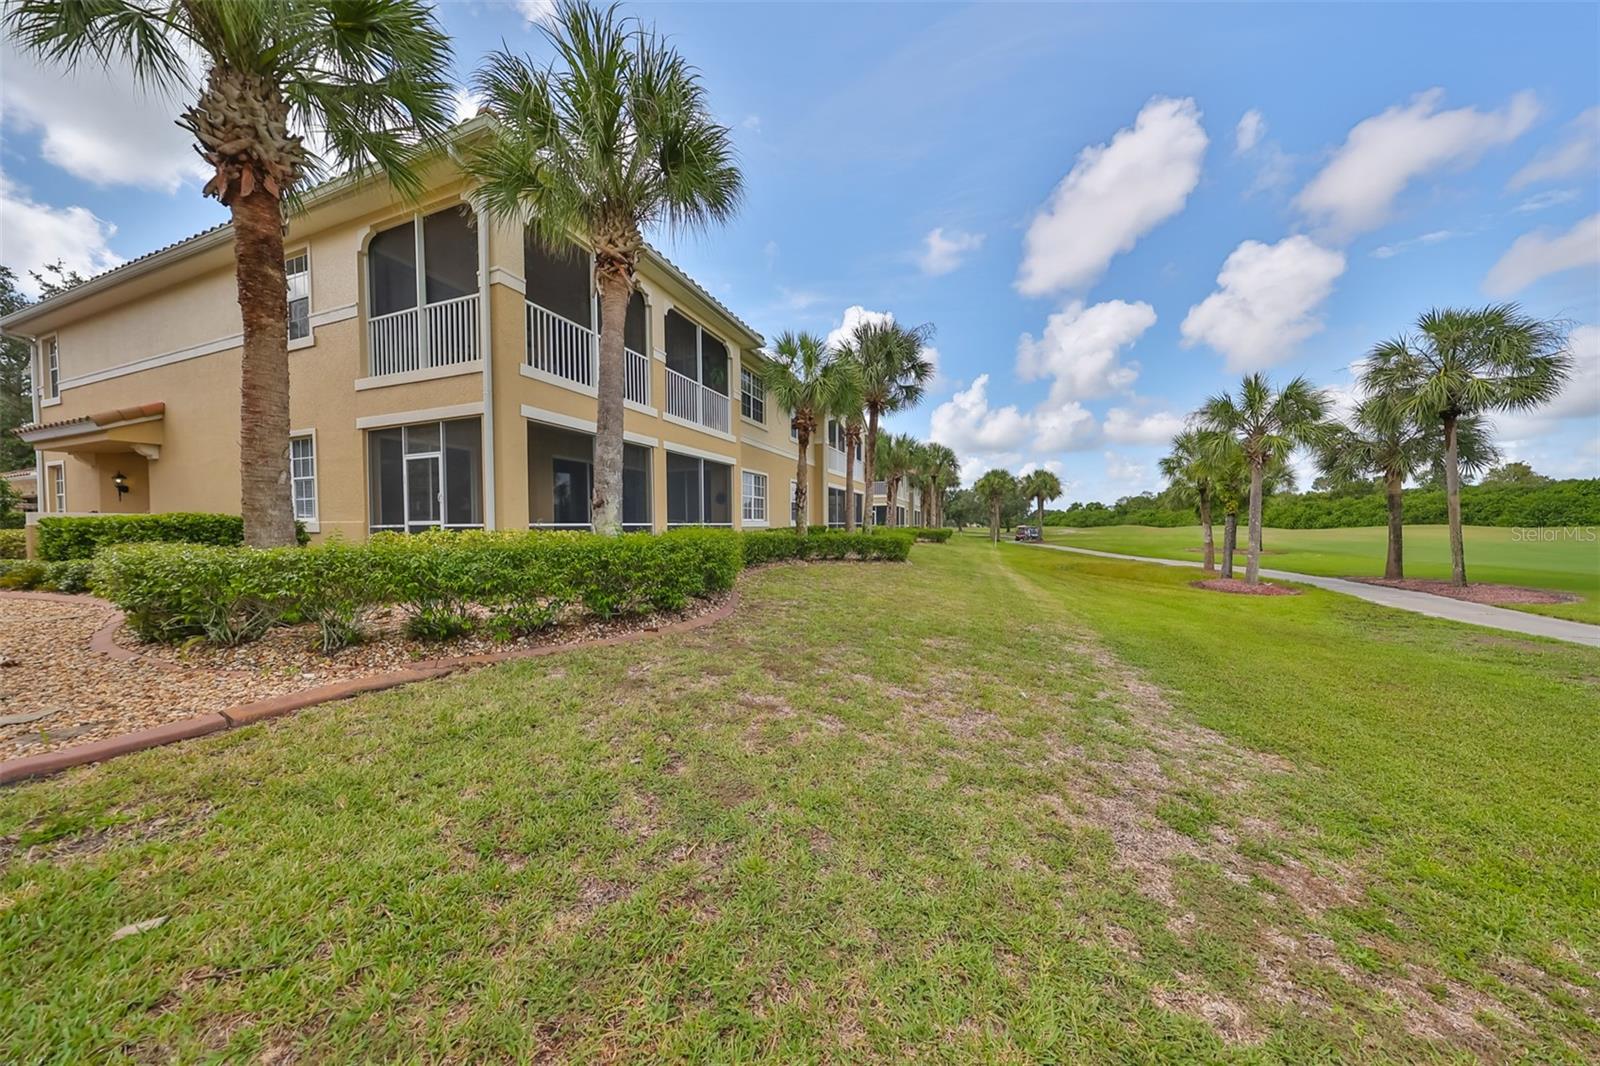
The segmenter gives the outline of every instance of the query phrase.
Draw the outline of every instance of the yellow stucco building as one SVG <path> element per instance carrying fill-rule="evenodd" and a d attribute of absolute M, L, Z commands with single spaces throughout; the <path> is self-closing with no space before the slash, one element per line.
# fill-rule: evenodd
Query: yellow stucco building
<path fill-rule="evenodd" d="M 581 527 L 588 524 L 598 308 L 587 251 L 553 256 L 518 228 L 474 215 L 460 174 L 439 161 L 420 202 L 402 201 L 382 181 L 336 181 L 312 191 L 288 227 L 292 496 L 297 517 L 316 535 L 359 539 L 379 529 Z M 36 416 L 19 434 L 36 448 L 39 514 L 239 510 L 240 313 L 236 302 L 231 227 L 221 226 L 137 259 L 1 320 L 0 329 L 33 345 Z M 774 409 L 759 382 L 761 336 L 652 248 L 640 263 L 639 286 L 627 319 L 624 521 L 633 529 L 702 524 L 745 528 L 790 525 L 796 455 L 787 412 Z M 843 438 L 821 433 L 809 461 L 808 522 L 843 524 L 845 507 Z M 855 507 L 863 507 L 858 463 Z"/>

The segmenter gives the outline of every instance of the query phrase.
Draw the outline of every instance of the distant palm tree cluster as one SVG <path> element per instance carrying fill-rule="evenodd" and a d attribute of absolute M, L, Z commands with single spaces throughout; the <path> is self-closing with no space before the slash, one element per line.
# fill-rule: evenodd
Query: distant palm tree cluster
<path fill-rule="evenodd" d="M 1259 583 L 1263 495 L 1294 484 L 1288 458 L 1296 448 L 1310 449 L 1323 473 L 1335 481 L 1382 479 L 1388 507 L 1387 579 L 1403 579 L 1403 483 L 1433 468 L 1443 469 L 1454 585 L 1466 586 L 1460 498 L 1461 475 L 1486 468 L 1497 458 L 1486 417 L 1496 412 L 1529 411 L 1557 396 L 1573 368 L 1566 335 L 1557 323 L 1532 318 L 1511 304 L 1480 308 L 1431 310 L 1418 319 L 1414 332 L 1376 345 L 1361 363 L 1358 401 L 1346 422 L 1331 419 L 1329 395 L 1300 376 L 1278 389 L 1261 373 L 1245 376 L 1237 394 L 1214 395 L 1193 413 L 1160 465 L 1173 490 L 1196 505 L 1203 531 L 1203 566 L 1215 570 L 1213 522 L 1218 511 L 1223 517 L 1222 577 L 1231 577 L 1239 510 L 1245 508 L 1248 518 L 1247 584 Z"/>
<path fill-rule="evenodd" d="M 926 352 L 932 326 L 910 327 L 891 322 L 862 324 L 834 347 L 812 333 L 783 333 L 774 344 L 762 381 L 774 402 L 790 412 L 797 450 L 795 513 L 797 530 L 806 532 L 808 458 L 815 433 L 831 419 L 842 429 L 845 463 L 845 529 L 853 531 L 857 525 L 853 504 L 857 445 L 862 447 L 862 479 L 869 502 L 874 479 L 885 482 L 885 525 L 894 526 L 898 521 L 895 501 L 902 486 L 921 492 L 924 525 L 942 525 L 944 496 L 959 480 L 959 464 L 953 451 L 944 445 L 922 442 L 907 435 L 881 432 L 882 418 L 914 407 L 922 398 L 934 368 Z M 862 516 L 869 525 L 875 518 L 869 505 Z"/>

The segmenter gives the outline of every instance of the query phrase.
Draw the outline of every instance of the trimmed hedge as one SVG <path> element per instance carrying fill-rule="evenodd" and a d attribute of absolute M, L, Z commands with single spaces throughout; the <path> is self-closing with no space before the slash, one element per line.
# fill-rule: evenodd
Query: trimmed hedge
<path fill-rule="evenodd" d="M 920 527 L 912 530 L 916 540 L 925 542 L 944 543 L 951 539 L 956 531 L 951 527 Z"/>
<path fill-rule="evenodd" d="M 903 561 L 908 558 L 914 538 L 908 530 L 885 530 L 849 533 L 837 530 L 809 533 L 804 538 L 789 529 L 747 531 L 743 534 L 745 565 L 791 560 L 818 559 L 824 560 Z"/>
<path fill-rule="evenodd" d="M 337 541 L 311 548 L 254 549 L 208 545 L 147 543 L 110 546 L 94 559 L 92 587 L 123 610 L 130 625 L 143 639 L 172 642 L 196 637 L 229 646 L 256 638 L 280 620 L 315 622 L 325 651 L 360 640 L 368 615 L 378 607 L 396 605 L 408 608 L 410 632 L 426 639 L 444 639 L 485 625 L 498 636 L 517 636 L 548 626 L 570 606 L 598 617 L 680 609 L 691 600 L 731 588 L 742 562 L 741 539 L 731 531 L 679 530 L 661 534 L 632 534 L 611 538 L 576 533 L 436 532 L 410 536 L 383 533 L 362 546 Z"/>
<path fill-rule="evenodd" d="M 239 515 L 187 512 L 41 517 L 38 523 L 39 555 L 45 561 L 92 558 L 101 548 L 112 544 L 154 542 L 183 543 L 222 546 L 237 546 L 243 544 L 243 521 Z M 297 540 L 303 547 L 310 538 L 302 524 L 296 522 Z"/>
<path fill-rule="evenodd" d="M 0 559 L 0 589 L 53 591 L 65 593 L 80 593 L 88 591 L 92 565 L 91 560 L 69 560 L 47 563 L 35 560 Z"/>
<path fill-rule="evenodd" d="M 20 559 L 25 558 L 26 550 L 26 540 L 25 529 L 0 529 L 0 559 Z"/>

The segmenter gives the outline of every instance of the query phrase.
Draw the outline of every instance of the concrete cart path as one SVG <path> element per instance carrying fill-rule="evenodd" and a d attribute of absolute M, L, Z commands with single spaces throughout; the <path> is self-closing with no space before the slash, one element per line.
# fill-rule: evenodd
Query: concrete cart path
<path fill-rule="evenodd" d="M 1439 618 L 1527 635 L 1552 639 L 1600 648 L 1600 626 L 1452 599 L 1447 597 L 1337 578 L 1262 568 L 1261 576 L 1308 585 L 1353 596 L 1374 603 Z M 1022 546 L 1075 553 L 1112 559 L 1200 569 L 1202 562 L 1147 557 L 1053 544 L 1023 543 Z"/>

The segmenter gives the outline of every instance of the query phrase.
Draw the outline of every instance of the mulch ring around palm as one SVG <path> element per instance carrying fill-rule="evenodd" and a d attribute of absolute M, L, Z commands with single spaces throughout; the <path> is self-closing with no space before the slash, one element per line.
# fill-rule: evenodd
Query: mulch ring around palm
<path fill-rule="evenodd" d="M 1432 594 L 1474 603 L 1493 605 L 1514 604 L 1532 604 L 1539 605 L 1577 602 L 1582 598 L 1577 595 L 1518 586 L 1486 583 L 1471 583 L 1463 587 L 1458 587 L 1445 580 L 1415 579 L 1390 579 L 1358 577 L 1351 579 L 1363 583 Z"/>
<path fill-rule="evenodd" d="M 1243 595 L 1271 596 L 1300 595 L 1299 589 L 1266 583 L 1250 584 L 1239 578 L 1216 578 L 1191 582 L 1192 587 L 1212 591 Z"/>

